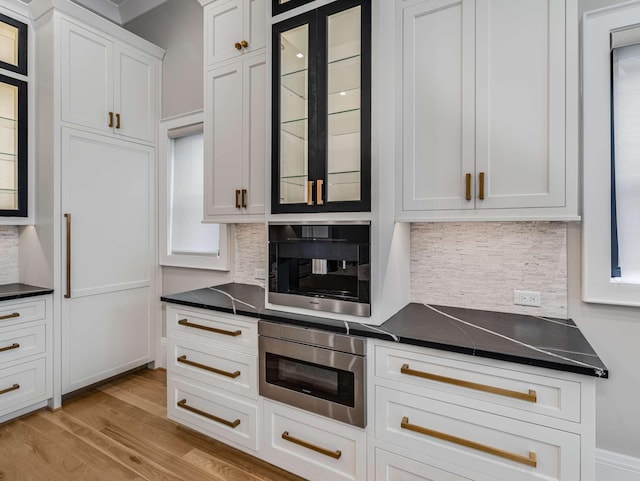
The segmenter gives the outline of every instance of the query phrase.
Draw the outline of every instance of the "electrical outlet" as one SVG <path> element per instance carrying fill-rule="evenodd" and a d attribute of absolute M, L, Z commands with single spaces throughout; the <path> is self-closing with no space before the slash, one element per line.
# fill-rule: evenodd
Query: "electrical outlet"
<path fill-rule="evenodd" d="M 541 305 L 541 293 L 534 291 L 524 291 L 514 290 L 514 304 L 527 306 L 540 307 Z"/>
<path fill-rule="evenodd" d="M 265 269 L 261 268 L 255 268 L 254 271 L 254 278 L 257 279 L 264 280 L 266 272 Z"/>

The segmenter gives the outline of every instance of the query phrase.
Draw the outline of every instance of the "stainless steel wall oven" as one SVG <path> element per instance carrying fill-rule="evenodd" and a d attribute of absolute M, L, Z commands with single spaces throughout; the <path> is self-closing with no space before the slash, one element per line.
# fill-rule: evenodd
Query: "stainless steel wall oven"
<path fill-rule="evenodd" d="M 307 410 L 340 421 L 361 427 L 366 426 L 365 374 L 366 339 L 318 330 L 259 320 L 258 325 L 259 334 L 260 372 L 259 392 L 262 396 Z"/>

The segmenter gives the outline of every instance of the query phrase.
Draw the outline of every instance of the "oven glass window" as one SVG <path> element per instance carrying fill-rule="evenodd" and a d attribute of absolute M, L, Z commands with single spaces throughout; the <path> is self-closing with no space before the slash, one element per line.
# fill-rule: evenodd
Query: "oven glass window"
<path fill-rule="evenodd" d="M 266 382 L 272 384 L 351 407 L 354 407 L 354 373 L 286 357 L 266 352 Z"/>

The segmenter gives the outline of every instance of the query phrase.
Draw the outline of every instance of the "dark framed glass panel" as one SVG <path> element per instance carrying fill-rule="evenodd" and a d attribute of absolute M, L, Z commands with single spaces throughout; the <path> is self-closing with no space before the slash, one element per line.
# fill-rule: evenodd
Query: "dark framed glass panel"
<path fill-rule="evenodd" d="M 272 17 L 282 13 L 293 9 L 308 3 L 310 3 L 314 0 L 272 0 Z"/>
<path fill-rule="evenodd" d="M 23 75 L 27 75 L 27 25 L 4 15 L 0 14 L 0 68 L 15 72 Z"/>

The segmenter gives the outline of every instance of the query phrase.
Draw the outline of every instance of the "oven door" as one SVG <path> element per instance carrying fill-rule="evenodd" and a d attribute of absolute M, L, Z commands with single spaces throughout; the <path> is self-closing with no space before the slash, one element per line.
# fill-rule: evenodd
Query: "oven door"
<path fill-rule="evenodd" d="M 259 389 L 262 396 L 337 420 L 361 427 L 365 427 L 366 423 L 365 415 L 366 411 L 364 382 L 365 376 L 365 357 L 294 342 L 261 336 L 259 340 L 260 356 L 260 378 Z"/>

